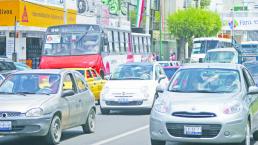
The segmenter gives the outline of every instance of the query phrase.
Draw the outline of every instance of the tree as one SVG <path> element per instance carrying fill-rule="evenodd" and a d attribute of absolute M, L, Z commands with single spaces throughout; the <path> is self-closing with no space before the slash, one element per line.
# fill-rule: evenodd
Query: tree
<path fill-rule="evenodd" d="M 178 58 L 182 61 L 185 57 L 185 46 L 186 42 L 191 42 L 194 37 L 205 37 L 214 36 L 220 31 L 222 26 L 222 22 L 219 15 L 213 12 L 203 9 L 190 8 L 185 10 L 180 10 L 168 16 L 168 28 L 170 33 L 175 36 L 178 40 L 179 47 L 178 48 Z"/>
<path fill-rule="evenodd" d="M 211 0 L 200 0 L 200 4 L 201 8 L 208 8 L 206 7 L 210 6 Z"/>

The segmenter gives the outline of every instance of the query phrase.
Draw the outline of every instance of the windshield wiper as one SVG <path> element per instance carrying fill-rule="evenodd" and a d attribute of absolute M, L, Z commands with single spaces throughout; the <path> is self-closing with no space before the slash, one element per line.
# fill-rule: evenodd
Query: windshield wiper
<path fill-rule="evenodd" d="M 24 95 L 25 96 L 27 94 L 35 94 L 37 93 L 29 92 L 17 92 L 14 94 Z"/>
<path fill-rule="evenodd" d="M 172 89 L 168 91 L 175 92 L 186 92 L 183 90 L 176 89 Z"/>
<path fill-rule="evenodd" d="M 144 79 L 137 77 L 127 77 L 122 79 L 126 80 L 144 80 Z"/>
<path fill-rule="evenodd" d="M 0 94 L 14 94 L 16 93 L 8 92 L 0 92 Z"/>
<path fill-rule="evenodd" d="M 191 92 L 204 93 L 219 93 L 217 91 L 203 90 L 196 90 Z"/>

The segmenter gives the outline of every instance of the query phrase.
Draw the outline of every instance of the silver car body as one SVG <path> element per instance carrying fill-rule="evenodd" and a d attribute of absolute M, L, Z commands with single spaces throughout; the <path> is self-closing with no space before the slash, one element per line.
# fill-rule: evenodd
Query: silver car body
<path fill-rule="evenodd" d="M 257 109 L 258 101 L 257 94 L 248 94 L 247 84 L 245 83 L 246 79 L 243 75 L 243 70 L 247 69 L 241 65 L 235 64 L 193 64 L 184 66 L 180 70 L 184 69 L 199 68 L 214 68 L 235 70 L 239 72 L 241 83 L 241 88 L 240 92 L 236 93 L 196 93 L 172 92 L 165 90 L 157 100 L 152 111 L 150 119 L 150 134 L 152 140 L 166 141 L 185 142 L 212 143 L 239 143 L 246 139 L 246 132 L 245 132 L 248 120 L 250 121 L 252 134 L 256 132 L 258 128 L 258 107 Z M 223 113 L 225 106 L 235 102 L 241 102 L 242 107 L 241 111 L 233 114 L 227 114 Z M 187 126 L 193 127 L 197 126 L 202 128 L 202 134 L 200 135 L 187 136 L 184 131 Z M 158 111 L 155 109 L 160 101 L 164 100 L 167 111 L 163 112 Z"/>
<path fill-rule="evenodd" d="M 70 74 L 75 78 L 75 74 L 81 77 L 77 78 L 85 82 L 85 85 L 87 85 L 85 80 L 81 74 L 77 72 L 68 70 L 49 70 L 47 69 L 43 70 L 29 70 L 13 73 L 23 75 L 30 74 L 57 74 L 61 76 L 61 80 L 59 85 L 58 92 L 55 94 L 44 95 L 36 94 L 28 94 L 24 95 L 18 94 L 0 94 L 0 101 L 2 105 L 0 105 L 0 128 L 5 123 L 11 123 L 11 127 L 10 130 L 0 130 L 0 135 L 19 135 L 40 136 L 44 136 L 48 133 L 50 126 L 51 121 L 54 115 L 60 116 L 62 125 L 62 130 L 70 128 L 81 125 L 85 123 L 90 109 L 95 108 L 94 97 L 91 91 L 88 89 L 82 92 L 77 91 L 75 94 L 71 96 L 61 97 L 62 93 L 62 88 L 64 81 L 64 76 Z M 41 108 L 43 111 L 43 115 L 36 117 L 27 117 L 26 114 L 29 110 L 35 108 Z M 76 83 L 77 90 L 78 90 L 78 84 Z"/>

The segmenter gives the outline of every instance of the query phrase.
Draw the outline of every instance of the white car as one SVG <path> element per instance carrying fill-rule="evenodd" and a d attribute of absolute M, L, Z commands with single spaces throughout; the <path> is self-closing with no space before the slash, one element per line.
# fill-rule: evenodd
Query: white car
<path fill-rule="evenodd" d="M 100 100 L 100 108 L 102 114 L 108 114 L 112 110 L 124 110 L 141 109 L 150 112 L 154 103 L 155 99 L 158 97 L 158 93 L 156 91 L 156 87 L 159 85 L 166 87 L 168 83 L 168 80 L 162 68 L 159 64 L 153 63 L 126 63 L 128 64 L 123 64 L 117 67 L 115 71 L 111 75 L 109 80 L 105 85 L 101 93 Z"/>

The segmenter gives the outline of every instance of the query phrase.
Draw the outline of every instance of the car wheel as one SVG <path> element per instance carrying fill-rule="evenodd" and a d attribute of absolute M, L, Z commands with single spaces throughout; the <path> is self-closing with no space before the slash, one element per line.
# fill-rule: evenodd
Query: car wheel
<path fill-rule="evenodd" d="M 94 109 L 92 108 L 89 113 L 85 124 L 82 125 L 83 131 L 85 133 L 91 133 L 95 132 L 96 117 L 96 113 Z"/>
<path fill-rule="evenodd" d="M 258 131 L 255 131 L 253 134 L 253 139 L 256 141 L 258 141 Z"/>
<path fill-rule="evenodd" d="M 101 113 L 105 115 L 110 113 L 110 110 L 109 109 L 105 109 L 101 108 L 101 105 L 100 108 Z"/>
<path fill-rule="evenodd" d="M 151 145 L 165 145 L 166 143 L 166 141 L 156 140 L 151 139 Z"/>
<path fill-rule="evenodd" d="M 61 120 L 59 116 L 55 115 L 52 120 L 50 126 L 49 130 L 46 136 L 45 135 L 45 139 L 47 143 L 47 144 L 51 145 L 55 145 L 59 143 L 61 138 L 62 132 L 61 124 Z"/>

